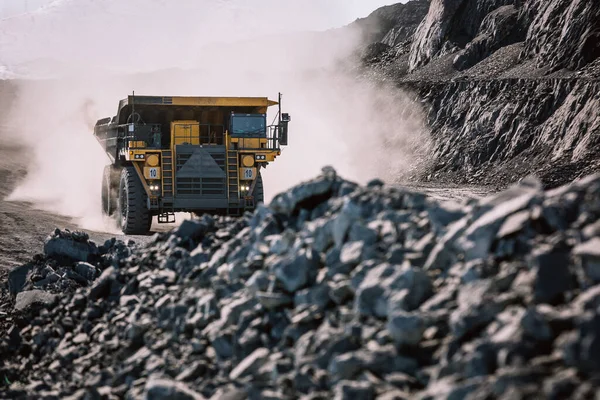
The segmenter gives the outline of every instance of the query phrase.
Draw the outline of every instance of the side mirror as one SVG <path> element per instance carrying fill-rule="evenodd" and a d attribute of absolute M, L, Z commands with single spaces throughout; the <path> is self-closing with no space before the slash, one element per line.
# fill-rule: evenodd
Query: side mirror
<path fill-rule="evenodd" d="M 291 116 L 287 113 L 282 113 L 281 116 L 279 128 L 279 144 L 284 146 L 288 145 L 288 124 L 291 120 Z"/>
<path fill-rule="evenodd" d="M 279 126 L 279 144 L 284 146 L 288 145 L 288 121 L 284 121 L 282 120 Z"/>

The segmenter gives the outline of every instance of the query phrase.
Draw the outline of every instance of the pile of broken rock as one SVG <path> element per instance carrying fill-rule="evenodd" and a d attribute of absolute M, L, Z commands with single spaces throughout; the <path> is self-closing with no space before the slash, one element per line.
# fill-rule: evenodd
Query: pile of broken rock
<path fill-rule="evenodd" d="M 332 168 L 325 168 L 320 176 L 275 197 L 271 203 L 239 218 L 205 216 L 187 221 L 171 232 L 156 234 L 147 246 L 111 241 L 97 248 L 85 234 L 57 231 L 48 239 L 44 254 L 10 273 L 9 285 L 15 299 L 11 327 L 0 336 L 0 394 L 11 397 L 91 399 L 102 398 L 250 399 L 333 398 L 341 399 L 526 398 L 590 398 L 600 383 L 600 176 L 593 176 L 547 193 L 531 178 L 501 193 L 459 204 L 434 202 L 423 194 L 373 181 L 364 187 L 341 179 Z"/>

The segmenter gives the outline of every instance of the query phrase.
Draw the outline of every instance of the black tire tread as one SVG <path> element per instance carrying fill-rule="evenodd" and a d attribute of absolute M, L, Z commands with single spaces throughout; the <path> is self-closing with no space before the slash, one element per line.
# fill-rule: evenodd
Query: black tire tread
<path fill-rule="evenodd" d="M 103 172 L 101 192 L 102 211 L 105 216 L 113 216 L 117 209 L 117 202 L 119 186 L 120 170 L 112 165 L 106 165 Z"/>
<path fill-rule="evenodd" d="M 259 171 L 259 173 L 257 177 L 257 181 L 254 189 L 253 194 L 255 205 L 256 206 L 260 203 L 264 203 L 264 190 L 262 176 Z"/>
<path fill-rule="evenodd" d="M 124 234 L 131 235 L 146 235 L 149 233 L 152 221 L 152 216 L 147 207 L 147 195 L 134 167 L 129 165 L 121 171 L 120 190 L 126 190 L 127 198 L 127 212 L 124 218 L 121 213 L 121 195 L 119 195 L 119 211 L 117 215 L 120 222 L 121 228 Z"/>

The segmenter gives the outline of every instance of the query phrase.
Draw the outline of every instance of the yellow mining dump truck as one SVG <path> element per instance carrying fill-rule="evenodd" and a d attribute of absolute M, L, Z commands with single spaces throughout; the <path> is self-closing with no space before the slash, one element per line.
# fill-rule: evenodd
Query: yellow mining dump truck
<path fill-rule="evenodd" d="M 246 210 L 253 210 L 263 199 L 263 185 L 260 171 L 281 154 L 281 146 L 287 146 L 289 115 L 281 112 L 281 93 L 278 102 L 256 97 L 183 97 L 139 96 L 134 94 L 120 101 L 116 117 L 98 120 L 93 133 L 110 158 L 111 164 L 105 167 L 102 185 L 102 205 L 104 214 L 114 216 L 125 234 L 143 235 L 149 232 L 153 216 L 158 216 L 158 223 L 171 223 L 175 221 L 175 212 L 183 212 L 239 215 Z M 267 108 L 279 105 L 275 123 L 269 125 L 267 121 Z"/>

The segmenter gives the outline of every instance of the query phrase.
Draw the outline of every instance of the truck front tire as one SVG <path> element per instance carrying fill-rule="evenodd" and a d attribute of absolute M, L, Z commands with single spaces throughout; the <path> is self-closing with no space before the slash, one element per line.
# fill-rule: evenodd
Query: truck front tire
<path fill-rule="evenodd" d="M 257 177 L 257 181 L 254 189 L 253 194 L 255 206 L 256 206 L 260 203 L 264 203 L 264 191 L 263 184 L 262 175 L 259 173 Z"/>
<path fill-rule="evenodd" d="M 117 205 L 117 221 L 124 234 L 131 235 L 146 235 L 149 233 L 152 221 L 152 216 L 147 207 L 147 195 L 134 166 L 126 166 L 121 172 Z"/>

